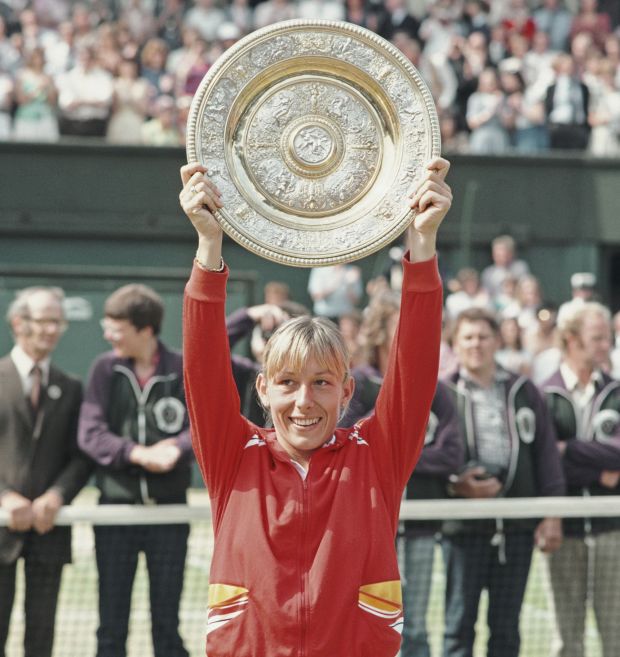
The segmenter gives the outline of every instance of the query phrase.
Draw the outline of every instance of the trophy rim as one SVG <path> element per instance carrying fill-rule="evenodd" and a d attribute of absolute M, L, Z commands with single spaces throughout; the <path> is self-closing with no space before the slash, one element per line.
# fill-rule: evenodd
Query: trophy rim
<path fill-rule="evenodd" d="M 200 139 L 200 120 L 205 100 L 211 87 L 227 70 L 234 61 L 249 48 L 278 36 L 296 31 L 313 30 L 350 36 L 363 43 L 381 51 L 409 76 L 421 98 L 429 128 L 428 141 L 429 159 L 441 155 L 441 142 L 438 115 L 431 92 L 417 69 L 396 46 L 370 30 L 348 22 L 317 19 L 294 19 L 276 23 L 249 33 L 220 55 L 205 75 L 193 97 L 187 123 L 186 152 L 188 163 L 200 161 L 197 145 Z M 214 213 L 215 218 L 229 236 L 250 251 L 273 262 L 300 267 L 327 266 L 356 260 L 375 253 L 391 243 L 404 231 L 415 217 L 415 212 L 410 209 L 381 234 L 380 239 L 360 247 L 353 247 L 329 255 L 293 254 L 284 247 L 280 248 L 270 245 L 266 247 L 243 234 L 227 217 L 224 209 Z M 294 54 L 293 59 L 304 55 L 304 51 Z M 352 70 L 354 64 L 346 63 Z"/>

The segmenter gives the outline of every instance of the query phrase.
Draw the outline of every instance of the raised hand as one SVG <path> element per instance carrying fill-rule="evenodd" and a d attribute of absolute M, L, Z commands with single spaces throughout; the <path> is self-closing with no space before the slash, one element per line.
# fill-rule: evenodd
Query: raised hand
<path fill-rule="evenodd" d="M 409 229 L 410 258 L 412 262 L 426 260 L 432 257 L 435 253 L 437 231 L 452 203 L 452 192 L 445 180 L 451 164 L 445 159 L 438 157 L 428 162 L 426 166 L 427 173 L 416 190 L 409 197 L 409 205 L 417 213 Z"/>

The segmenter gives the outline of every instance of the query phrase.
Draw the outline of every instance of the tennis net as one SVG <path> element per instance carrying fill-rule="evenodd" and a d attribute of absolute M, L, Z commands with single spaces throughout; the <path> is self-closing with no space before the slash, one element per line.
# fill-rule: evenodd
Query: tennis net
<path fill-rule="evenodd" d="M 527 587 L 520 607 L 521 657 L 550 657 L 559 646 L 560 636 L 567 637 L 566 623 L 578 642 L 581 633 L 584 649 L 565 653 L 593 657 L 618 657 L 620 645 L 609 647 L 615 633 L 604 629 L 604 617 L 620 609 L 620 589 L 612 585 L 620 568 L 620 532 L 615 529 L 615 519 L 620 516 L 620 497 L 558 498 L 404 501 L 401 510 L 401 528 L 407 527 L 407 538 L 401 535 L 396 543 L 403 574 L 410 592 L 415 592 L 405 612 L 422 618 L 422 637 L 418 636 L 419 619 L 415 628 L 416 639 L 427 643 L 430 657 L 443 656 L 445 636 L 455 627 L 446 604 L 446 588 L 453 550 L 478 551 L 475 565 L 482 568 L 488 543 L 494 571 L 508 573 L 505 602 L 499 599 L 496 611 L 489 604 L 489 593 L 496 584 L 483 581 L 479 604 L 471 612 L 477 619 L 473 655 L 479 657 L 487 654 L 487 643 L 502 637 L 490 637 L 486 622 L 505 604 L 509 607 L 519 595 L 513 591 L 509 573 L 515 561 L 525 562 Z M 138 526 L 189 523 L 190 531 L 180 612 L 180 632 L 191 657 L 205 655 L 206 608 L 209 567 L 213 544 L 209 505 L 202 490 L 191 495 L 189 504 L 152 507 L 94 505 L 87 492 L 85 501 L 61 509 L 57 523 L 73 526 L 73 563 L 65 567 L 57 611 L 54 657 L 92 657 L 96 652 L 98 617 L 98 580 L 94 549 L 94 527 L 110 525 Z M 534 526 L 545 517 L 561 517 L 566 528 L 577 528 L 577 534 L 562 545 L 573 550 L 570 584 L 578 581 L 581 560 L 584 564 L 584 586 L 567 587 L 561 611 L 550 575 L 550 559 L 534 548 L 530 565 L 527 543 L 517 541 L 515 550 L 525 550 L 521 556 L 509 548 L 514 535 L 532 536 Z M 140 557 L 133 589 L 127 650 L 128 657 L 152 657 L 150 600 L 146 564 Z M 16 594 L 6 651 L 7 657 L 23 657 L 24 608 L 24 576 L 19 563 Z M 416 590 L 417 572 L 431 580 L 427 595 Z M 0 510 L 0 526 L 6 525 L 7 515 Z M 611 539 L 605 545 L 600 537 Z M 600 636 L 608 643 L 604 648 Z"/>

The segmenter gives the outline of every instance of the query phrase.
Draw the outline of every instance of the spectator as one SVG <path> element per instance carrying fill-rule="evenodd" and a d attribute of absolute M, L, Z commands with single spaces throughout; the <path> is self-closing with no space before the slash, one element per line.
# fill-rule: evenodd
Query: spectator
<path fill-rule="evenodd" d="M 458 290 L 448 295 L 445 302 L 446 312 L 449 319 L 454 320 L 464 310 L 474 307 L 491 309 L 491 302 L 488 293 L 480 285 L 480 278 L 478 272 L 472 268 L 462 268 L 457 274 L 456 278 L 459 288 Z"/>
<path fill-rule="evenodd" d="M 452 344 L 453 323 L 447 320 L 444 313 L 442 324 L 442 333 L 440 347 L 439 372 L 438 376 L 440 380 L 444 381 L 448 379 L 458 370 L 459 366 L 458 358 L 453 349 Z"/>
<path fill-rule="evenodd" d="M 305 19 L 320 19 L 340 21 L 344 20 L 345 13 L 344 10 L 344 3 L 337 0 L 301 0 L 298 4 L 298 17 Z"/>
<path fill-rule="evenodd" d="M 543 98 L 546 90 L 549 85 L 553 83 L 554 74 L 553 69 L 553 64 L 557 51 L 551 49 L 549 37 L 547 33 L 542 31 L 537 31 L 533 38 L 531 49 L 524 55 L 522 63 L 522 74 L 527 87 L 531 89 L 532 93 L 538 94 Z"/>
<path fill-rule="evenodd" d="M 571 295 L 573 300 L 578 299 L 582 301 L 593 301 L 596 294 L 596 290 L 597 280 L 595 275 L 590 272 L 578 272 L 571 275 L 570 281 L 571 287 Z"/>
<path fill-rule="evenodd" d="M 363 314 L 357 310 L 351 312 L 340 316 L 338 321 L 338 325 L 342 336 L 350 356 L 350 367 L 353 368 L 360 364 L 362 359 L 362 349 L 360 332 L 363 319 Z"/>
<path fill-rule="evenodd" d="M 427 83 L 436 102 L 439 111 L 449 108 L 454 103 L 458 82 L 453 69 L 445 57 L 439 54 L 430 58 L 423 54 L 419 41 L 402 32 L 397 32 L 394 36 L 394 42 L 401 51 L 420 73 Z"/>
<path fill-rule="evenodd" d="M 502 19 L 502 24 L 506 31 L 508 38 L 513 34 L 517 34 L 525 38 L 530 43 L 536 31 L 536 24 L 531 14 L 526 0 L 509 0 L 508 5 Z"/>
<path fill-rule="evenodd" d="M 58 31 L 57 38 L 51 43 L 45 46 L 46 71 L 53 79 L 69 70 L 75 66 L 74 33 L 73 23 L 66 21 L 58 25 Z"/>
<path fill-rule="evenodd" d="M 35 48 L 27 56 L 25 68 L 21 70 L 16 79 L 15 94 L 17 105 L 15 113 L 13 131 L 13 138 L 18 141 L 28 141 L 51 142 L 57 141 L 59 135 L 56 108 L 57 92 L 54 84 L 50 76 L 44 72 L 45 59 L 43 48 Z"/>
<path fill-rule="evenodd" d="M 577 272 L 572 274 L 570 279 L 571 293 L 571 299 L 560 306 L 558 313 L 558 322 L 561 323 L 564 321 L 564 315 L 573 313 L 573 308 L 581 305 L 587 301 L 591 301 L 595 300 L 596 283 L 596 276 L 590 272 Z"/>
<path fill-rule="evenodd" d="M 350 312 L 355 309 L 361 298 L 363 290 L 362 286 L 361 271 L 357 266 L 349 264 L 340 264 L 331 266 L 311 268 L 308 284 L 308 291 L 314 303 L 313 310 L 315 315 L 329 318 L 335 321 L 342 315 Z"/>
<path fill-rule="evenodd" d="M 556 305 L 547 303 L 542 305 L 538 313 L 538 326 L 534 333 L 530 334 L 528 348 L 533 357 L 531 378 L 539 386 L 551 376 L 558 368 L 561 358 L 561 353 L 559 348 L 556 328 L 558 312 Z"/>
<path fill-rule="evenodd" d="M 573 15 L 564 6 L 563 0 L 543 0 L 540 7 L 534 11 L 533 16 L 537 29 L 549 35 L 550 48 L 555 51 L 563 51 L 567 50 L 572 23 Z"/>
<path fill-rule="evenodd" d="M 187 11 L 184 22 L 186 26 L 196 29 L 205 41 L 210 42 L 215 41 L 217 29 L 226 19 L 225 13 L 217 7 L 214 0 L 194 0 L 194 6 Z"/>
<path fill-rule="evenodd" d="M 467 102 L 467 123 L 470 130 L 470 152 L 480 154 L 497 154 L 505 152 L 509 146 L 508 135 L 503 125 L 501 118 L 504 100 L 503 94 L 499 86 L 496 70 L 487 67 L 479 76 L 477 90 L 469 98 Z"/>
<path fill-rule="evenodd" d="M 133 59 L 124 59 L 119 64 L 117 74 L 114 80 L 114 88 L 113 109 L 107 131 L 107 139 L 108 143 L 125 144 L 141 144 L 141 127 L 145 121 L 151 95 L 151 88 L 147 80 L 138 77 L 138 63 Z"/>
<path fill-rule="evenodd" d="M 502 292 L 502 285 L 505 279 L 510 276 L 517 282 L 525 275 L 529 273 L 529 268 L 526 262 L 516 258 L 516 242 L 511 236 L 503 235 L 494 239 L 491 244 L 491 252 L 493 264 L 485 268 L 482 272 L 481 278 L 483 287 L 488 291 L 493 300 Z"/>
<path fill-rule="evenodd" d="M 228 18 L 237 28 L 241 36 L 250 32 L 254 29 L 254 16 L 252 7 L 249 4 L 248 0 L 231 0 L 228 9 Z"/>
<path fill-rule="evenodd" d="M 383 13 L 380 18 L 378 26 L 378 34 L 387 40 L 391 40 L 396 32 L 405 32 L 410 38 L 417 39 L 420 24 L 416 17 L 410 12 L 405 0 L 386 0 Z"/>
<path fill-rule="evenodd" d="M 466 0 L 463 9 L 462 23 L 464 24 L 466 35 L 476 32 L 482 33 L 488 42 L 490 35 L 489 10 L 487 3 L 482 0 Z"/>
<path fill-rule="evenodd" d="M 159 38 L 153 37 L 146 42 L 140 56 L 141 66 L 141 77 L 145 79 L 150 83 L 153 97 L 172 93 L 174 89 L 174 85 L 173 78 L 166 72 L 166 62 L 169 50 L 165 41 Z"/>
<path fill-rule="evenodd" d="M 562 346 L 562 362 L 558 370 L 543 386 L 557 435 L 557 448 L 562 457 L 569 495 L 582 497 L 620 494 L 620 390 L 600 368 L 608 362 L 612 342 L 609 310 L 595 302 L 587 302 L 566 313 L 559 323 Z M 617 622 L 620 611 L 620 599 L 615 595 L 620 585 L 618 558 L 620 551 L 620 520 L 616 518 L 564 519 L 565 542 L 558 552 L 550 556 L 549 565 L 559 641 L 556 657 L 567 655 L 581 657 L 585 655 L 584 636 L 587 599 L 591 598 L 604 657 L 613 657 L 620 652 L 620 627 Z"/>
<path fill-rule="evenodd" d="M 264 285 L 263 292 L 264 303 L 279 305 L 290 299 L 290 289 L 289 285 L 281 281 L 269 281 Z"/>
<path fill-rule="evenodd" d="M 176 81 L 177 94 L 193 96 L 197 90 L 202 80 L 211 66 L 211 54 L 207 43 L 200 37 L 193 41 L 182 62 L 180 62 L 176 72 Z M 223 23 L 221 27 L 225 27 L 227 24 Z"/>
<path fill-rule="evenodd" d="M 181 35 L 182 42 L 180 46 L 169 54 L 166 63 L 166 70 L 174 79 L 174 88 L 177 95 L 182 94 L 188 73 L 195 61 L 196 44 L 201 38 L 199 32 L 194 28 L 186 26 L 182 28 Z M 202 44 L 199 48 L 205 48 Z"/>
<path fill-rule="evenodd" d="M 113 98 L 113 84 L 111 75 L 98 66 L 94 49 L 85 45 L 78 50 L 76 67 L 57 77 L 57 85 L 59 93 L 58 101 L 60 113 L 59 123 L 61 136 L 82 136 L 101 137 L 105 136 Z"/>
<path fill-rule="evenodd" d="M 550 145 L 552 149 L 573 149 L 582 150 L 587 147 L 590 129 L 588 124 L 589 102 L 589 91 L 586 85 L 579 81 L 575 74 L 575 66 L 572 56 L 561 52 L 554 61 L 554 69 L 556 73 L 556 80 L 548 89 L 546 94 L 545 107 L 550 139 Z"/>
<path fill-rule="evenodd" d="M 500 74 L 501 86 L 505 96 L 505 102 L 503 114 L 503 120 L 505 127 L 509 130 L 512 144 L 518 153 L 536 153 L 547 149 L 549 141 L 546 125 L 543 98 L 539 95 L 534 87 L 527 88 L 519 71 L 509 70 L 503 70 Z"/>
<path fill-rule="evenodd" d="M 96 475 L 101 504 L 184 504 L 190 481 L 192 452 L 183 386 L 182 356 L 166 348 L 159 338 L 164 308 L 160 297 L 151 289 L 142 285 L 127 285 L 117 290 L 106 299 L 102 324 L 105 339 L 110 342 L 113 350 L 99 356 L 92 366 L 80 417 L 79 445 L 97 464 Z M 150 589 L 153 647 L 155 657 L 189 657 L 178 631 L 180 598 L 182 590 L 189 527 L 187 524 L 95 527 L 95 548 L 99 581 L 99 627 L 97 631 L 97 657 L 125 655 L 132 589 L 139 553 L 145 553 Z"/>
<path fill-rule="evenodd" d="M 502 23 L 492 24 L 491 35 L 489 40 L 488 49 L 489 57 L 491 65 L 498 66 L 501 61 L 508 56 L 507 33 Z"/>
<path fill-rule="evenodd" d="M 122 54 L 120 44 L 117 37 L 117 28 L 114 24 L 108 23 L 103 23 L 96 29 L 95 36 L 97 57 L 99 65 L 112 76 L 114 76 L 122 59 Z"/>
<path fill-rule="evenodd" d="M 521 336 L 521 328 L 515 317 L 504 317 L 499 322 L 500 347 L 495 355 L 497 363 L 504 369 L 514 373 L 529 376 L 531 371 L 532 356 L 523 348 Z"/>
<path fill-rule="evenodd" d="M 305 307 L 290 301 L 284 301 L 279 304 L 272 304 L 266 303 L 247 308 L 240 308 L 226 317 L 226 327 L 231 351 L 242 339 L 250 337 L 250 343 L 252 358 L 248 358 L 237 354 L 231 354 L 231 363 L 233 375 L 240 399 L 240 409 L 243 415 L 259 426 L 263 426 L 265 422 L 265 410 L 260 403 L 256 391 L 256 377 L 262 369 L 263 355 L 267 341 L 273 333 L 282 323 L 291 318 L 311 314 Z"/>
<path fill-rule="evenodd" d="M 0 141 L 7 141 L 10 139 L 12 130 L 12 121 L 11 112 L 13 104 L 14 94 L 14 84 L 10 75 L 0 70 Z"/>
<path fill-rule="evenodd" d="M 591 35 L 594 43 L 602 48 L 606 37 L 611 33 L 611 21 L 608 14 L 598 12 L 598 0 L 580 0 L 580 9 L 573 19 L 571 26 L 570 36 L 572 40 L 577 34 L 586 33 Z"/>
<path fill-rule="evenodd" d="M 447 55 L 451 47 L 453 39 L 456 35 L 463 36 L 457 22 L 458 15 L 458 7 L 453 6 L 453 3 L 449 0 L 438 0 L 429 5 L 428 10 L 428 15 L 423 19 L 419 29 L 419 36 L 424 43 L 424 52 L 426 56 L 430 57 L 438 54 L 443 55 Z"/>
<path fill-rule="evenodd" d="M 165 41 L 168 47 L 169 51 L 173 51 L 180 47 L 182 43 L 182 36 L 183 24 L 185 13 L 185 0 L 163 0 L 163 6 L 159 14 L 156 18 L 157 35 Z"/>
<path fill-rule="evenodd" d="M 459 36 L 454 37 L 447 58 L 447 63 L 453 71 L 457 81 L 457 87 L 453 104 L 455 121 L 457 130 L 469 132 L 466 120 L 467 104 L 470 97 L 476 90 L 478 83 L 478 77 L 488 60 L 488 53 L 483 34 L 473 32 L 467 40 Z"/>
<path fill-rule="evenodd" d="M 140 43 L 145 43 L 155 30 L 155 21 L 152 13 L 141 0 L 125 0 L 121 9 L 119 17 L 119 22 L 124 24 L 128 29 L 133 39 Z"/>
<path fill-rule="evenodd" d="M 141 131 L 141 140 L 142 144 L 152 146 L 178 146 L 181 142 L 181 134 L 178 127 L 175 101 L 171 96 L 163 95 L 155 100 L 152 110 L 154 117 L 142 124 Z"/>
<path fill-rule="evenodd" d="M 597 84 L 592 93 L 592 100 L 588 120 L 591 127 L 589 150 L 595 156 L 620 157 L 620 92 L 615 82 L 616 68 L 608 59 L 602 59 L 599 63 L 597 79 Z"/>
<path fill-rule="evenodd" d="M 442 148 L 445 153 L 466 153 L 469 149 L 469 142 L 467 133 L 463 130 L 459 130 L 455 112 L 448 110 L 444 110 L 439 112 L 439 122 Z"/>
<path fill-rule="evenodd" d="M 289 20 L 297 17 L 297 13 L 296 6 L 288 0 L 265 0 L 256 7 L 254 13 L 254 22 L 256 28 L 264 27 L 270 24 L 285 20 Z"/>
<path fill-rule="evenodd" d="M 21 38 L 23 51 L 29 51 L 37 47 L 43 46 L 46 40 L 50 35 L 49 31 L 41 27 L 36 13 L 31 9 L 27 8 L 20 12 L 19 17 Z"/>
<path fill-rule="evenodd" d="M 453 495 L 468 498 L 529 497 L 564 494 L 564 480 L 550 421 L 544 402 L 535 386 L 528 380 L 506 371 L 496 365 L 495 355 L 499 347 L 499 328 L 493 316 L 484 310 L 472 309 L 460 315 L 455 326 L 454 347 L 460 361 L 460 369 L 451 380 L 458 398 L 457 404 L 463 428 L 467 464 L 461 473 L 453 477 L 450 490 Z M 444 647 L 444 657 L 464 657 L 472 654 L 481 591 L 487 589 L 489 598 L 487 620 L 489 628 L 488 657 L 518 657 L 520 645 L 519 618 L 534 544 L 545 552 L 556 551 L 562 540 L 560 519 L 548 518 L 536 524 L 529 520 L 510 521 L 499 518 L 495 521 L 446 522 L 444 526 L 444 553 L 447 576 Z"/>
<path fill-rule="evenodd" d="M 73 36 L 76 49 L 80 49 L 86 46 L 92 45 L 93 35 L 93 30 L 97 24 L 97 19 L 95 13 L 91 11 L 87 5 L 81 2 L 77 2 L 73 7 L 71 16 L 71 20 L 73 28 Z"/>
<path fill-rule="evenodd" d="M 539 280 L 534 276 L 530 274 L 521 277 L 517 285 L 517 297 L 518 307 L 514 309 L 510 308 L 506 308 L 504 312 L 507 315 L 514 314 L 517 318 L 523 334 L 524 344 L 527 346 L 530 334 L 536 330 L 538 321 L 537 316 L 542 303 L 542 292 Z"/>
<path fill-rule="evenodd" d="M 403 579 L 404 623 L 401 657 L 431 657 L 426 622 L 426 615 L 430 597 L 435 547 L 435 535 L 440 529 L 440 523 L 405 521 L 398 532 L 403 548 L 403 561 L 400 574 Z M 424 446 L 419 460 L 405 488 L 405 499 L 434 499 L 446 497 L 446 485 L 449 475 L 462 467 L 463 446 L 457 414 L 449 389 L 444 383 L 438 383 L 427 426 Z M 355 386 L 353 397 L 339 426 L 351 426 L 372 413 L 388 366 L 389 355 L 399 318 L 399 298 L 393 291 L 386 291 L 371 302 L 365 314 L 362 328 L 363 342 L 363 362 L 352 370 Z"/>
<path fill-rule="evenodd" d="M 69 18 L 69 4 L 64 0 L 33 0 L 31 4 L 32 8 L 37 16 L 40 24 L 46 28 L 55 29 L 57 25 L 65 21 Z"/>
<path fill-rule="evenodd" d="M 56 608 L 63 566 L 71 561 L 71 528 L 56 526 L 56 515 L 63 504 L 69 504 L 87 481 L 93 467 L 77 450 L 76 435 L 82 392 L 81 384 L 51 364 L 51 357 L 66 327 L 62 291 L 57 288 L 32 287 L 21 291 L 8 309 L 7 318 L 12 331 L 15 345 L 9 354 L 0 360 L 0 383 L 3 392 L 0 413 L 0 507 L 8 513 L 8 526 L 0 528 L 0 654 L 4 655 L 16 589 L 16 565 L 20 558 L 24 559 L 25 589 L 24 611 L 25 619 L 24 654 L 33 657 L 52 657 Z"/>
<path fill-rule="evenodd" d="M 595 56 L 600 56 L 600 51 L 594 43 L 591 35 L 586 32 L 578 33 L 571 41 L 570 46 L 570 53 L 573 58 L 575 76 L 585 83 L 583 77 L 588 73 L 588 62 Z"/>
<path fill-rule="evenodd" d="M 180 144 L 184 146 L 186 144 L 187 136 L 187 127 L 192 101 L 192 97 L 188 95 L 184 95 L 177 98 L 176 105 L 178 130 L 179 134 Z"/>
<path fill-rule="evenodd" d="M 364 0 L 345 0 L 345 20 L 350 23 L 364 27 L 369 28 L 372 22 L 372 18 Z"/>
<path fill-rule="evenodd" d="M 0 72 L 11 73 L 15 73 L 20 63 L 20 54 L 7 33 L 7 28 L 5 20 L 0 13 Z"/>

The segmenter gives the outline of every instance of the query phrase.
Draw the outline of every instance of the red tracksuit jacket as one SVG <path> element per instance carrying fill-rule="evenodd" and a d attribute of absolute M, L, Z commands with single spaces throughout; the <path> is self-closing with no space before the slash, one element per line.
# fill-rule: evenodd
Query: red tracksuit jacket
<path fill-rule="evenodd" d="M 211 498 L 215 540 L 208 597 L 207 653 L 208 657 L 394 657 L 399 650 L 402 621 L 401 587 L 394 545 L 402 492 L 422 448 L 428 415 L 436 385 L 443 295 L 435 258 L 422 263 L 404 263 L 403 297 L 400 322 L 375 414 L 352 429 L 336 429 L 335 440 L 314 453 L 304 481 L 271 431 L 252 424 L 239 414 L 239 400 L 231 371 L 229 347 L 225 327 L 225 288 L 227 275 L 194 268 L 186 289 L 184 309 L 184 352 L 186 392 L 194 449 Z"/>

